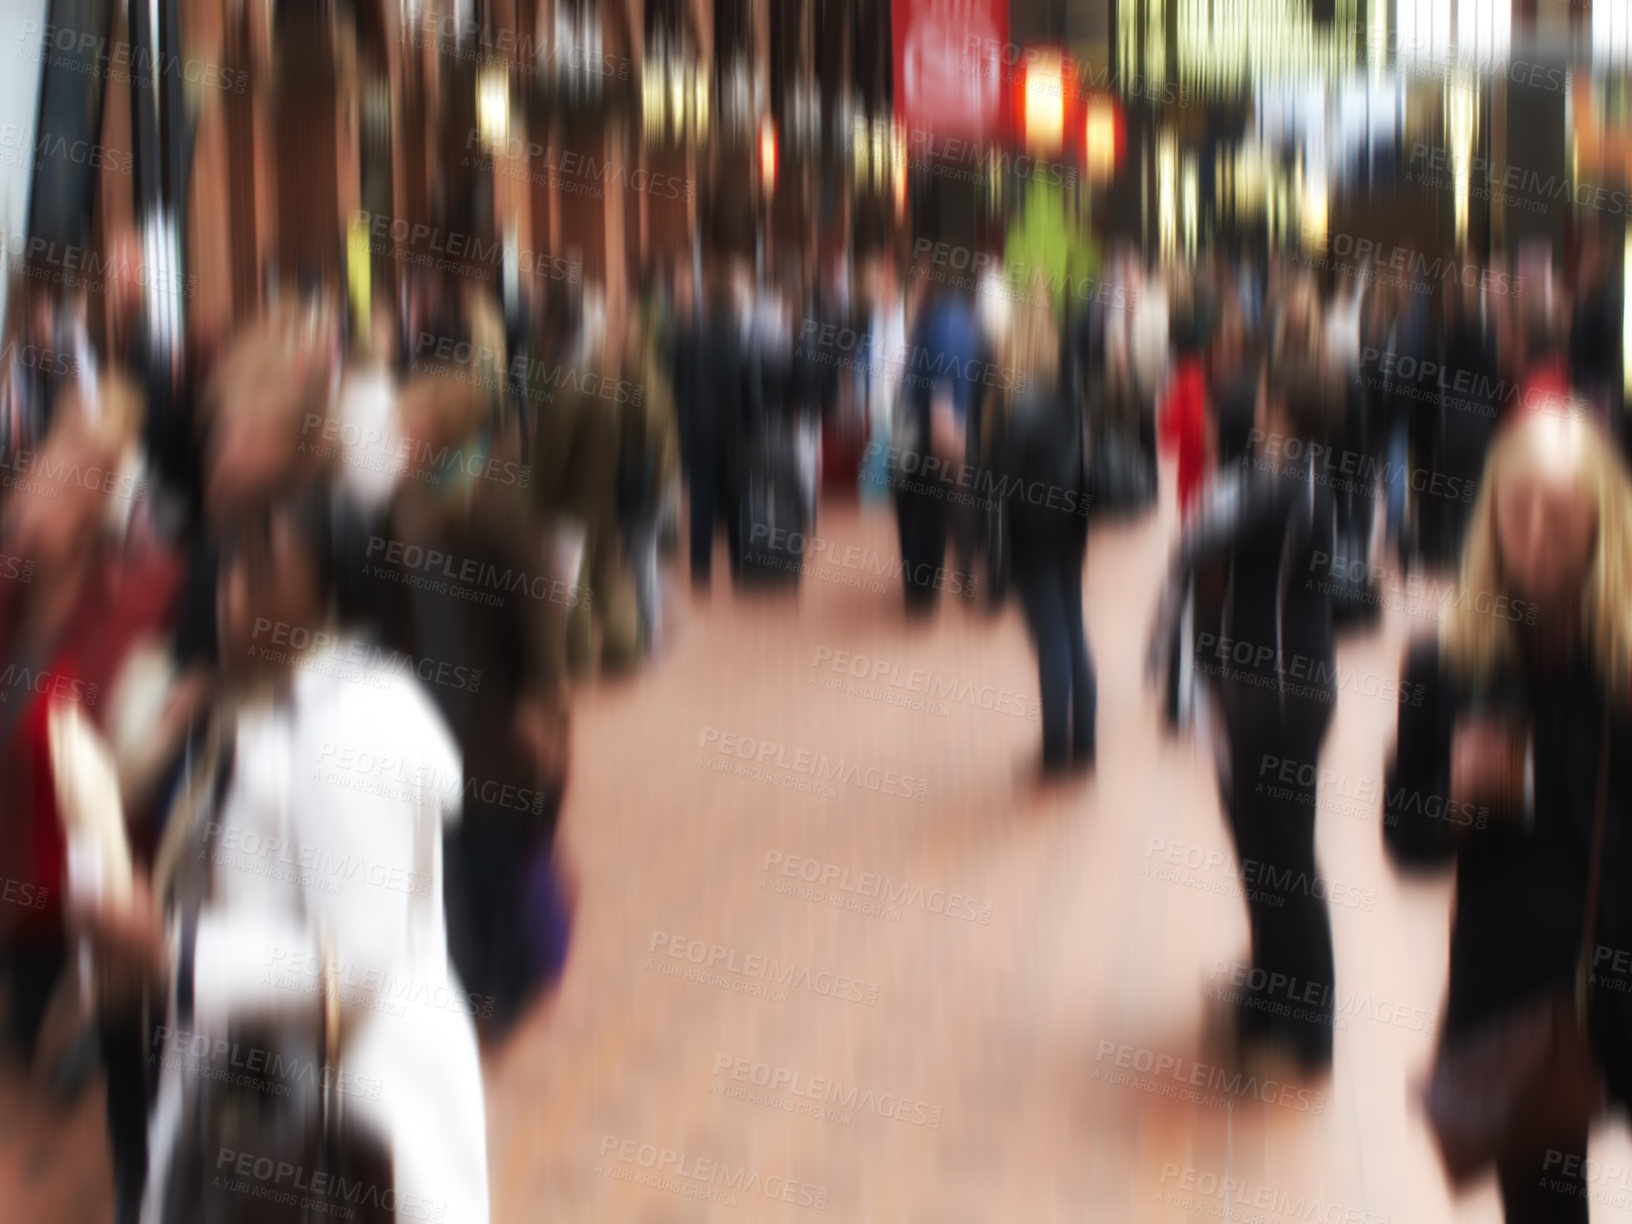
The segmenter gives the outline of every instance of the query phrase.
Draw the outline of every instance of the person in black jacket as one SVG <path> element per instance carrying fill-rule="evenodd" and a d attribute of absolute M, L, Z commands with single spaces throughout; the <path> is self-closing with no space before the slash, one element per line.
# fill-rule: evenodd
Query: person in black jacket
<path fill-rule="evenodd" d="M 1038 654 L 1043 732 L 1042 768 L 1046 776 L 1071 768 L 1092 769 L 1095 753 L 1096 678 L 1084 627 L 1083 576 L 1087 537 L 1088 486 L 1087 425 L 1077 399 L 1069 394 L 1060 377 L 1061 336 L 1055 327 L 1047 297 L 1038 292 L 1019 305 L 1004 365 L 1014 373 L 1015 393 L 999 458 L 1010 530 L 1014 578 Z"/>
<path fill-rule="evenodd" d="M 1326 587 L 1312 577 L 1316 554 L 1332 555 L 1332 494 L 1310 449 L 1328 435 L 1331 405 L 1340 402 L 1313 364 L 1289 358 L 1270 373 L 1256 432 L 1255 462 L 1220 474 L 1199 501 L 1177 552 L 1151 641 L 1150 665 L 1160 658 L 1197 569 L 1226 564 L 1232 571 L 1218 631 L 1197 634 L 1196 669 L 1215 683 L 1227 746 L 1221 764 L 1220 790 L 1236 848 L 1248 907 L 1254 987 L 1239 1001 L 1234 1034 L 1245 1045 L 1277 1047 L 1310 1074 L 1329 1070 L 1332 1054 L 1333 951 L 1326 890 L 1315 861 L 1316 789 L 1266 784 L 1263 766 L 1270 759 L 1316 764 L 1337 696 L 1332 619 Z M 1293 1007 L 1269 985 L 1294 980 L 1306 989 Z"/>
<path fill-rule="evenodd" d="M 722 513 L 728 522 L 733 572 L 739 561 L 736 508 L 740 474 L 737 449 L 741 441 L 741 426 L 747 412 L 749 368 L 742 326 L 727 277 L 718 270 L 710 275 L 710 291 L 705 313 L 688 321 L 683 315 L 677 333 L 675 365 L 675 394 L 689 493 L 690 570 L 694 587 L 706 590 L 711 582 L 714 535 Z"/>
<path fill-rule="evenodd" d="M 1632 864 L 1632 711 L 1626 691 L 1632 657 L 1632 485 L 1611 444 L 1586 416 L 1525 411 L 1497 435 L 1469 526 L 1458 593 L 1436 636 L 1413 644 L 1403 669 L 1407 691 L 1421 691 L 1421 703 L 1401 703 L 1395 754 L 1385 778 L 1384 837 L 1395 862 L 1419 870 L 1455 861 L 1457 870 L 1447 1009 L 1440 1039 L 1450 1048 L 1533 1000 L 1576 982 L 1602 753 L 1608 747 L 1608 784 L 1600 898 L 1593 944 L 1587 951 L 1589 1026 L 1613 1098 L 1623 1104 L 1632 1096 L 1632 902 L 1621 884 Z M 1588 1135 L 1583 1127 L 1497 1165 L 1507 1221 L 1584 1221 L 1589 1218 L 1583 1169 Z"/>
<path fill-rule="evenodd" d="M 1465 287 L 1448 295 L 1440 341 L 1437 386 L 1424 382 L 1422 389 L 1433 396 L 1424 407 L 1432 409 L 1434 429 L 1430 449 L 1431 471 L 1414 480 L 1420 485 L 1433 476 L 1441 477 L 1441 487 L 1458 489 L 1476 486 L 1494 430 L 1500 382 L 1495 332 L 1480 301 L 1477 287 Z M 1419 519 L 1423 528 L 1420 541 L 1427 561 L 1454 564 L 1466 531 L 1471 502 L 1460 496 L 1435 496 L 1429 483 L 1425 496 L 1419 497 Z"/>
<path fill-rule="evenodd" d="M 706 363 L 706 326 L 701 285 L 696 282 L 689 260 L 678 263 L 675 281 L 674 322 L 669 362 L 679 433 L 682 472 L 689 494 L 691 526 L 688 538 L 688 553 L 692 574 L 700 580 L 707 578 L 710 573 L 714 524 L 713 496 L 714 465 L 711 445 L 707 445 L 704 414 L 707 392 Z M 700 463 L 708 496 L 696 489 Z M 701 508 L 706 530 L 699 530 L 698 519 Z"/>
<path fill-rule="evenodd" d="M 1221 311 L 1219 326 L 1213 336 L 1209 380 L 1214 420 L 1214 465 L 1221 469 L 1249 462 L 1252 430 L 1255 419 L 1263 362 L 1257 357 L 1256 338 L 1249 335 L 1241 307 L 1232 305 Z"/>
<path fill-rule="evenodd" d="M 1604 239 L 1601 223 L 1592 217 L 1582 230 L 1568 349 L 1572 382 L 1605 414 L 1617 433 L 1623 458 L 1632 455 L 1632 434 L 1628 431 L 1625 411 L 1624 330 L 1625 271 L 1622 260 L 1612 258 Z"/>

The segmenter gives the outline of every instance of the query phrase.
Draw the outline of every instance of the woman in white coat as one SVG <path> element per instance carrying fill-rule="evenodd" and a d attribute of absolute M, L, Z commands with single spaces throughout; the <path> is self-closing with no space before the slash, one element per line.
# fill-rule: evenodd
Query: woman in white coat
<path fill-rule="evenodd" d="M 142 1219 L 167 1224 L 169 1186 L 200 1144 L 211 1170 L 242 1175 L 237 1153 L 219 1152 L 218 1136 L 191 1133 L 192 1105 L 220 1073 L 191 1052 L 214 1047 L 247 1024 L 289 1034 L 295 1044 L 323 1030 L 326 999 L 339 1000 L 338 1087 L 347 1125 L 378 1137 L 391 1158 L 393 1193 L 374 1187 L 374 1199 L 389 1198 L 398 1219 L 483 1223 L 488 1219 L 484 1104 L 473 1016 L 484 1004 L 461 989 L 449 962 L 444 919 L 441 849 L 444 826 L 459 810 L 461 763 L 452 737 L 420 681 L 475 684 L 479 677 L 439 674 L 434 662 L 404 658 L 340 633 L 325 613 L 332 584 L 324 493 L 314 488 L 249 521 L 223 565 L 218 603 L 222 666 L 230 695 L 192 766 L 161 843 L 152 884 L 137 879 L 133 905 L 114 914 L 84 902 L 104 958 L 135 960 L 165 985 L 165 1024 L 154 1036 L 158 1091 L 150 1121 L 150 1165 Z M 104 894 L 91 854 L 71 855 L 70 891 L 82 900 Z M 263 1199 L 298 1188 L 299 1177 L 258 1177 L 252 1155 L 244 1192 Z M 273 1090 L 311 1093 L 310 1074 Z"/>

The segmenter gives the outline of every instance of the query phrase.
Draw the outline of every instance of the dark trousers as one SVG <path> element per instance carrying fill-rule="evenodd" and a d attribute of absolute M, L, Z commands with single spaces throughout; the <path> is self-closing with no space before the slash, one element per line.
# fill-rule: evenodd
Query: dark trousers
<path fill-rule="evenodd" d="M 154 1039 L 158 1033 L 140 1015 L 104 1020 L 99 1026 L 100 1052 L 106 1075 L 106 1107 L 114 1174 L 115 1224 L 135 1224 L 139 1217 L 147 1170 L 147 1124 L 151 1090 L 158 1076 L 149 1074 L 149 1058 L 155 1067 L 166 1051 Z"/>
<path fill-rule="evenodd" d="M 938 588 L 937 577 L 943 570 L 948 540 L 948 505 L 944 499 L 910 487 L 899 492 L 897 499 L 899 536 L 903 563 L 903 583 L 908 612 L 923 613 L 933 609 Z M 927 483 L 921 475 L 913 481 Z"/>
<path fill-rule="evenodd" d="M 1338 477 L 1343 482 L 1333 499 L 1335 516 L 1336 546 L 1334 552 L 1338 563 L 1339 575 L 1345 578 L 1350 572 L 1359 572 L 1354 568 L 1357 562 L 1362 567 L 1369 567 L 1370 544 L 1375 514 L 1375 475 L 1363 469 L 1355 477 Z M 1361 580 L 1362 587 L 1369 581 L 1369 577 Z"/>
<path fill-rule="evenodd" d="M 59 931 L 41 934 L 31 933 L 17 937 L 5 956 L 5 973 L 10 995 L 10 1023 L 11 1037 L 25 1057 L 32 1058 L 46 1011 L 58 980 L 67 964 L 66 944 Z"/>
<path fill-rule="evenodd" d="M 536 816 L 490 804 L 468 803 L 447 845 L 446 903 L 451 955 L 478 1017 L 493 1020 L 493 1029 L 502 1035 L 520 1016 L 537 985 L 537 963 L 524 910 L 528 872 L 539 843 Z"/>
<path fill-rule="evenodd" d="M 1315 852 L 1316 786 L 1282 781 L 1280 768 L 1265 770 L 1265 762 L 1295 762 L 1293 773 L 1315 771 L 1333 704 L 1313 698 L 1286 698 L 1284 715 L 1274 690 L 1241 691 L 1246 685 L 1226 682 L 1223 705 L 1230 744 L 1231 779 L 1225 800 L 1249 916 L 1252 970 L 1238 1016 L 1243 1037 L 1285 1040 L 1304 1063 L 1328 1066 L 1332 1055 L 1335 971 L 1326 879 L 1318 877 Z"/>
<path fill-rule="evenodd" d="M 1158 486 L 1159 460 L 1156 416 L 1153 405 L 1141 404 L 1138 416 L 1138 444 L 1144 470 L 1148 472 L 1150 479 L 1150 487 L 1153 491 Z"/>
<path fill-rule="evenodd" d="M 977 551 L 980 545 L 980 522 L 976 507 L 960 503 L 949 505 L 947 509 L 949 551 L 953 554 L 953 564 L 960 571 L 955 580 L 947 580 L 944 587 L 954 593 L 971 596 L 975 593 L 970 579 L 977 571 Z"/>
<path fill-rule="evenodd" d="M 1074 547 L 1065 547 L 1052 554 L 1016 556 L 1014 575 L 1030 632 L 1038 653 L 1044 762 L 1048 765 L 1065 764 L 1073 754 L 1080 758 L 1091 758 L 1095 749 L 1096 677 L 1086 636 L 1083 609 L 1083 554 Z"/>
<path fill-rule="evenodd" d="M 1562 1137 L 1558 1142 L 1544 1146 L 1524 1157 L 1515 1157 L 1498 1163 L 1498 1178 L 1506 1224 L 1585 1224 L 1589 1217 L 1588 1187 L 1584 1173 L 1588 1144 L 1588 1131 L 1584 1128 L 1577 1135 Z"/>
<path fill-rule="evenodd" d="M 1377 458 L 1367 419 L 1367 405 L 1358 386 L 1351 386 L 1347 394 L 1347 403 L 1342 441 L 1346 459 L 1352 455 L 1353 472 L 1339 470 L 1334 476 L 1333 500 L 1337 546 L 1333 552 L 1351 566 L 1356 560 L 1365 566 L 1369 558 L 1369 547 L 1375 503 L 1375 474 L 1366 460 Z"/>
<path fill-rule="evenodd" d="M 710 577 L 714 534 L 718 512 L 718 468 L 712 455 L 697 453 L 705 448 L 694 442 L 689 477 L 689 524 L 691 573 L 694 581 L 705 581 Z"/>

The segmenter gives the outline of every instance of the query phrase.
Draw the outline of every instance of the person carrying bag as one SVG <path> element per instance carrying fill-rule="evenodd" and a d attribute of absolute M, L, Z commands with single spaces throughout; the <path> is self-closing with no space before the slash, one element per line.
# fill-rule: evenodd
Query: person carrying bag
<path fill-rule="evenodd" d="M 280 1224 L 333 1217 L 369 1224 L 393 1224 L 398 1217 L 392 1156 L 385 1140 L 347 1113 L 346 1095 L 367 1089 L 367 1084 L 349 1079 L 339 1071 L 341 1049 L 340 990 L 333 948 L 325 952 L 322 985 L 321 1033 L 291 1039 L 286 1030 L 248 1026 L 231 1030 L 224 1052 L 213 1042 L 208 1059 L 192 1060 L 184 1134 L 165 1184 L 163 1218 L 166 1224 Z M 266 1056 L 256 1061 L 271 1069 L 258 1074 L 242 1070 L 245 1051 Z"/>
<path fill-rule="evenodd" d="M 1588 1031 L 1588 998 L 1601 877 L 1610 752 L 1609 723 L 1606 718 L 1600 755 L 1592 848 L 1579 952 L 1573 986 L 1557 988 L 1499 1018 L 1474 1036 L 1441 1044 L 1424 1093 L 1424 1104 L 1441 1159 L 1454 1185 L 1464 1186 L 1504 1158 L 1519 1158 L 1545 1147 L 1559 1135 L 1584 1133 L 1607 1102 L 1605 1076 Z"/>
<path fill-rule="evenodd" d="M 1408 872 L 1455 864 L 1447 991 L 1436 1054 L 1421 1091 L 1426 1120 L 1451 1184 L 1460 1190 L 1494 1166 L 1507 1221 L 1585 1222 L 1590 1212 L 1584 1161 L 1592 1122 L 1603 1109 L 1632 1101 L 1632 999 L 1621 982 L 1596 976 L 1605 952 L 1632 944 L 1632 907 L 1613 882 L 1632 865 L 1627 699 L 1632 668 L 1632 482 L 1599 427 L 1585 416 L 1530 414 L 1514 418 L 1496 437 L 1470 519 L 1458 595 L 1437 632 L 1411 645 L 1403 667 L 1396 748 L 1385 775 L 1381 830 L 1391 859 Z"/>

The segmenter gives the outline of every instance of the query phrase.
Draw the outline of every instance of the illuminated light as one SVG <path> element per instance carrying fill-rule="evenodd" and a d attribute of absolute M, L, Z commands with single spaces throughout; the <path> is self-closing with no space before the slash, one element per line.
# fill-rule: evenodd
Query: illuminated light
<path fill-rule="evenodd" d="M 1309 173 L 1303 177 L 1300 196 L 1300 231 L 1305 245 L 1311 249 L 1321 249 L 1326 245 L 1329 217 L 1329 188 L 1323 173 Z"/>
<path fill-rule="evenodd" d="M 1592 26 L 1591 41 L 1593 62 L 1600 68 L 1611 65 L 1623 67 L 1632 61 L 1632 10 L 1625 0 L 1598 0 L 1592 6 Z"/>
<path fill-rule="evenodd" d="M 1317 23 L 1306 0 L 1176 0 L 1177 63 L 1180 80 L 1187 87 L 1203 86 L 1206 92 L 1234 93 L 1247 83 L 1327 82 L 1352 73 L 1358 69 L 1361 41 L 1358 35 L 1357 0 L 1339 0 L 1339 20 Z M 1159 61 L 1155 52 L 1161 37 L 1153 22 L 1163 0 L 1151 0 L 1152 34 L 1147 40 L 1146 72 L 1151 83 L 1160 87 L 1165 64 L 1165 45 Z M 1375 38 L 1375 25 L 1367 39 Z"/>
<path fill-rule="evenodd" d="M 1148 0 L 1147 13 L 1147 25 L 1145 37 L 1146 53 L 1145 75 L 1151 85 L 1160 86 L 1165 78 L 1167 55 L 1166 26 L 1164 0 Z M 1181 37 L 1181 58 L 1183 42 Z"/>
<path fill-rule="evenodd" d="M 366 328 L 372 321 L 371 288 L 371 248 L 367 214 L 359 212 L 353 216 L 347 235 L 347 261 L 348 285 L 353 323 L 360 329 Z M 367 334 L 360 330 L 358 334 Z"/>
<path fill-rule="evenodd" d="M 1084 131 L 1084 153 L 1087 173 L 1094 178 L 1108 178 L 1114 171 L 1118 151 L 1117 118 L 1113 104 L 1107 95 L 1095 94 L 1087 101 Z"/>
<path fill-rule="evenodd" d="M 905 215 L 905 208 L 907 188 L 905 129 L 897 122 L 891 129 L 891 159 L 892 183 L 896 215 L 898 219 Z"/>
<path fill-rule="evenodd" d="M 1055 152 L 1063 145 L 1065 125 L 1065 77 L 1062 56 L 1057 52 L 1041 53 L 1027 68 L 1024 82 L 1022 124 L 1028 146 L 1042 151 Z"/>
<path fill-rule="evenodd" d="M 684 129 L 687 93 L 682 64 L 672 63 L 668 64 L 671 130 L 676 139 L 681 137 Z"/>
<path fill-rule="evenodd" d="M 1118 27 L 1118 57 L 1116 63 L 1137 66 L 1139 27 L 1137 5 L 1131 1 L 1115 5 Z M 1129 93 L 1131 73 L 1119 73 L 1121 89 L 1124 97 Z"/>
<path fill-rule="evenodd" d="M 1177 255 L 1178 239 L 1178 224 L 1177 141 L 1172 130 L 1164 130 L 1158 138 L 1156 173 L 1157 188 L 1158 244 L 1159 257 L 1165 261 L 1171 261 Z"/>
<path fill-rule="evenodd" d="M 1632 294 L 1623 294 L 1623 380 L 1625 390 L 1628 396 L 1632 396 Z M 1632 271 L 1632 229 L 1628 229 L 1623 254 L 1623 280 L 1626 271 Z"/>
<path fill-rule="evenodd" d="M 1415 65 L 1431 71 L 1442 71 L 1455 67 L 1476 67 L 1484 71 L 1503 66 L 1510 56 L 1512 37 L 1512 0 L 1443 0 L 1398 0 L 1396 28 L 1396 58 L 1401 65 Z M 1601 6 L 1594 3 L 1595 15 Z"/>
<path fill-rule="evenodd" d="M 501 63 L 490 63 L 479 71 L 477 83 L 478 126 L 484 143 L 489 152 L 496 155 L 504 150 L 508 141 L 509 100 L 507 68 Z"/>
<path fill-rule="evenodd" d="M 1455 241 L 1459 249 L 1466 243 L 1468 237 L 1473 157 L 1479 106 L 1479 83 L 1477 77 L 1465 71 L 1460 71 L 1447 78 L 1444 88 L 1445 124 L 1449 146 L 1453 192 L 1453 216 Z"/>
<path fill-rule="evenodd" d="M 707 64 L 700 64 L 694 75 L 693 122 L 695 136 L 699 142 L 707 139 L 710 117 L 709 92 L 708 86 L 710 73 Z"/>
<path fill-rule="evenodd" d="M 647 136 L 654 138 L 661 134 L 664 121 L 664 96 L 661 78 L 657 73 L 646 73 L 642 80 L 643 119 L 644 127 Z"/>
<path fill-rule="evenodd" d="M 852 137 L 852 146 L 854 162 L 854 175 L 857 186 L 864 186 L 868 177 L 869 159 L 869 125 L 864 117 L 859 114 L 854 118 Z"/>
<path fill-rule="evenodd" d="M 1183 159 L 1181 175 L 1183 206 L 1183 226 L 1184 248 L 1187 258 L 1193 262 L 1196 257 L 1199 238 L 1199 176 L 1195 153 L 1187 153 Z"/>
<path fill-rule="evenodd" d="M 759 147 L 760 151 L 761 180 L 767 199 L 774 194 L 776 183 L 778 155 L 777 133 L 774 121 L 766 115 L 761 122 Z"/>

